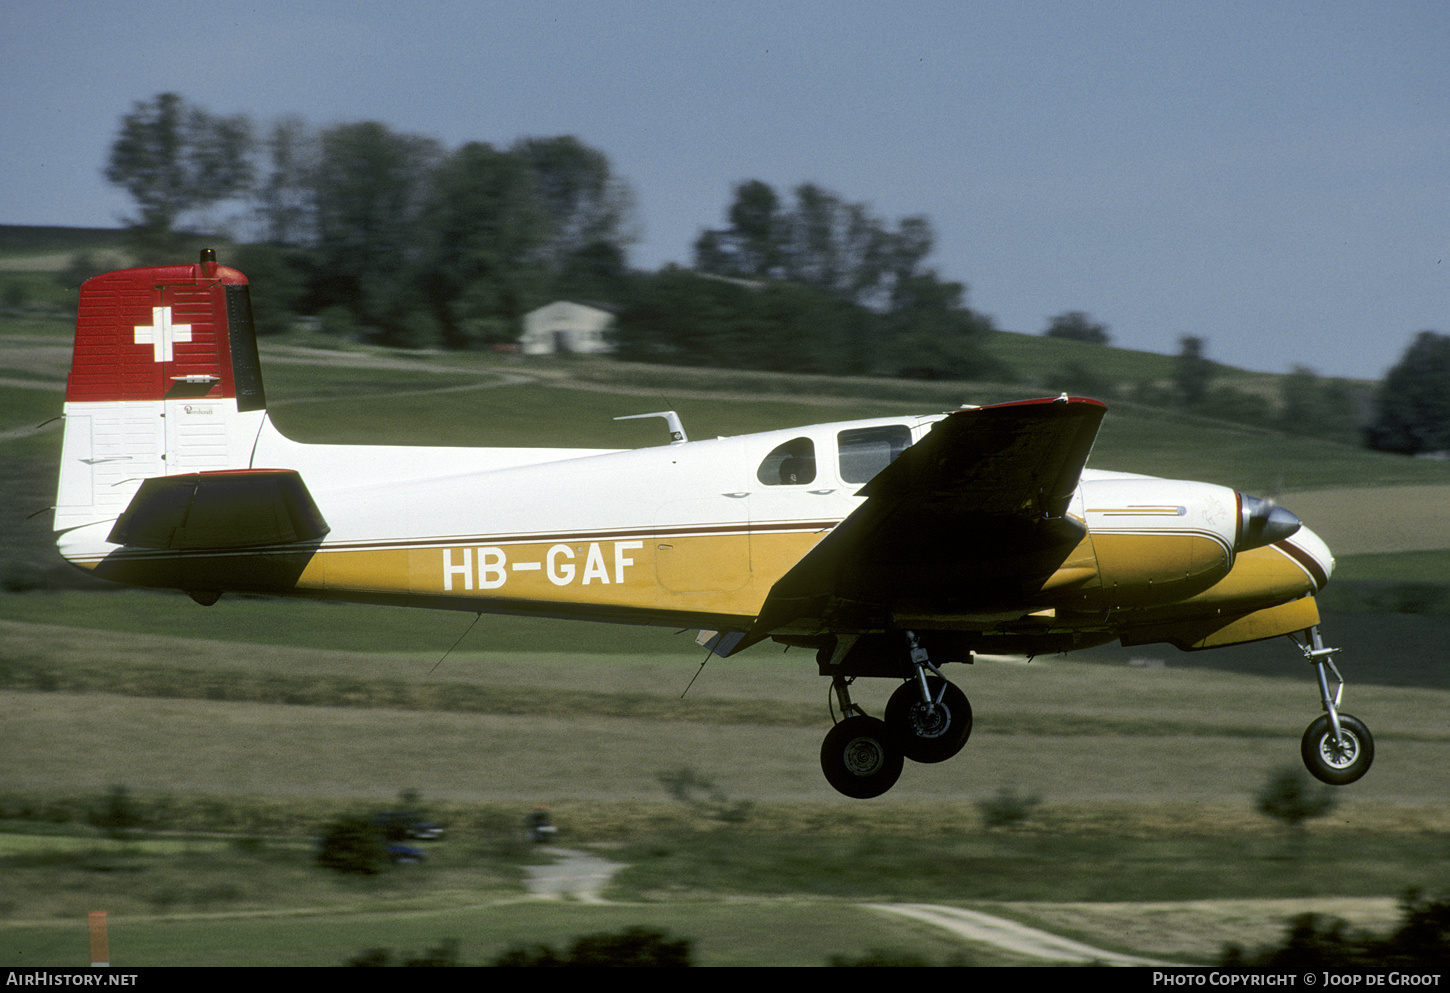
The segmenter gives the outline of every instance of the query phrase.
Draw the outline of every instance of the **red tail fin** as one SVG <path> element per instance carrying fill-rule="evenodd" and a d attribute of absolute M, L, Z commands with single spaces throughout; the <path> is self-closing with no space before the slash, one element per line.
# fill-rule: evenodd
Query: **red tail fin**
<path fill-rule="evenodd" d="M 254 335 L 247 279 L 240 271 L 218 265 L 208 249 L 199 264 L 132 269 L 103 274 L 87 281 L 81 289 L 73 362 L 67 389 L 67 402 L 140 401 L 235 398 L 240 411 L 263 409 L 265 404 Z"/>
<path fill-rule="evenodd" d="M 73 358 L 65 405 L 66 423 L 56 509 L 55 530 L 70 530 L 114 518 L 123 510 L 146 477 L 247 468 L 266 413 L 246 276 L 216 263 L 214 253 L 206 251 L 200 264 L 131 269 L 104 274 L 87 281 L 82 287 Z"/>

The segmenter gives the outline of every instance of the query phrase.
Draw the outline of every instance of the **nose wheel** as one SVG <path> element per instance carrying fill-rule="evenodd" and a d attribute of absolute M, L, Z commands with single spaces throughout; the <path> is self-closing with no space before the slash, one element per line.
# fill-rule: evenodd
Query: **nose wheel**
<path fill-rule="evenodd" d="M 1338 714 L 1338 732 L 1337 736 L 1328 713 L 1316 719 L 1305 731 L 1301 744 L 1301 752 L 1304 763 L 1313 776 L 1329 785 L 1345 785 L 1356 781 L 1367 772 L 1373 760 L 1374 748 L 1372 736 L 1363 723 L 1351 715 Z"/>
<path fill-rule="evenodd" d="M 1317 626 L 1305 632 L 1306 642 L 1299 645 L 1307 660 L 1315 667 L 1324 713 L 1313 721 L 1306 730 L 1301 741 L 1301 756 L 1307 769 L 1314 777 L 1327 784 L 1338 786 L 1350 784 L 1364 776 L 1371 766 L 1374 755 L 1374 740 L 1363 722 L 1351 715 L 1340 713 L 1338 708 L 1342 694 L 1343 680 L 1333 662 L 1333 655 L 1338 649 L 1325 648 Z M 1333 673 L 1338 685 L 1330 692 L 1328 672 Z"/>

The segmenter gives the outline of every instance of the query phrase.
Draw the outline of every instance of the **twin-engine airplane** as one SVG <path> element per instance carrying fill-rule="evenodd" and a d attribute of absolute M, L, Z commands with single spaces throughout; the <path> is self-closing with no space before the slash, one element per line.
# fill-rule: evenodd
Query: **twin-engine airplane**
<path fill-rule="evenodd" d="M 300 445 L 279 434 L 267 415 L 246 278 L 205 251 L 199 264 L 125 270 L 89 279 L 81 291 L 54 528 L 65 559 L 110 581 L 183 590 L 204 606 L 230 591 L 702 629 L 701 643 L 725 657 L 765 640 L 814 649 L 820 673 L 831 678 L 842 715 L 821 746 L 825 778 L 846 796 L 874 797 L 893 787 L 906 759 L 937 763 L 958 753 L 972 729 L 970 703 L 939 667 L 983 653 L 1056 653 L 1118 641 L 1125 645 L 1166 642 L 1191 651 L 1289 635 L 1315 668 L 1324 710 L 1302 737 L 1302 756 L 1312 774 L 1333 785 L 1354 782 L 1371 766 L 1374 742 L 1362 722 L 1337 710 L 1342 681 L 1319 635 L 1316 597 L 1334 567 L 1328 547 L 1283 507 L 1215 485 L 1084 468 L 1105 406 L 1065 395 L 922 416 L 850 421 L 689 443 L 672 412 L 673 443 L 637 451 Z M 880 720 L 852 702 L 848 687 L 862 675 L 898 681 Z"/>

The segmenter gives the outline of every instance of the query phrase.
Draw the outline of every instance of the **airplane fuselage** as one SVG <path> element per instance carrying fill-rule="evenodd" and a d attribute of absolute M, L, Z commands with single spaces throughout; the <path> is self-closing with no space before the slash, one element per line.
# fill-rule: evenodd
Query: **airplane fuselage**
<path fill-rule="evenodd" d="M 108 504 L 59 521 L 62 551 L 70 561 L 122 582 L 199 591 L 241 591 L 713 629 L 740 627 L 756 617 L 775 582 L 865 500 L 858 492 L 891 458 L 890 435 L 906 445 L 920 440 L 943 415 L 861 420 L 631 450 L 591 450 L 309 445 L 292 442 L 273 428 L 264 411 L 238 415 L 222 400 L 83 407 L 67 416 L 90 418 L 95 430 L 69 433 L 65 466 L 115 475 Z M 1087 535 L 1038 590 L 985 611 L 953 608 L 948 584 L 939 598 L 893 604 L 902 626 L 1020 635 L 1068 630 L 1109 632 L 1207 609 L 1243 612 L 1297 600 L 1322 586 L 1333 566 L 1327 547 L 1306 528 L 1271 546 L 1235 552 L 1242 517 L 1238 494 L 1223 486 L 1085 469 L 1068 514 L 1087 526 Z M 331 529 L 316 543 L 192 550 L 124 547 L 108 540 L 114 518 L 149 474 L 220 471 L 237 450 L 249 452 L 247 468 L 297 470 Z M 805 470 L 782 481 L 780 466 L 790 459 Z M 107 438 L 126 444 L 128 457 L 105 450 Z M 76 528 L 87 513 L 100 519 Z"/>

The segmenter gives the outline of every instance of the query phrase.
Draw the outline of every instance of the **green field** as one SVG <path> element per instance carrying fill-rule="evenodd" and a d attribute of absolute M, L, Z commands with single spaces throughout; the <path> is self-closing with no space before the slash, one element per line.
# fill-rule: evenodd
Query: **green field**
<path fill-rule="evenodd" d="M 179 594 L 89 591 L 55 556 L 48 521 L 60 432 L 35 426 L 58 415 L 70 332 L 57 317 L 26 313 L 0 319 L 0 471 L 9 495 L 1 533 L 0 698 L 0 964 L 83 964 L 86 910 L 108 909 L 116 964 L 340 964 L 373 947 L 404 957 L 455 939 L 460 960 L 477 964 L 511 947 L 643 924 L 693 939 L 702 964 L 812 964 L 877 948 L 907 950 L 931 960 L 1010 964 L 1011 956 L 869 908 L 879 901 L 966 905 L 1035 923 L 1113 950 L 1209 962 L 1223 942 L 1268 943 L 1295 909 L 1325 908 L 1383 928 L 1404 889 L 1450 890 L 1450 748 L 1443 644 L 1450 533 L 1443 520 L 1450 467 L 1121 403 L 1112 405 L 1091 465 L 1216 481 L 1284 499 L 1342 555 L 1332 592 L 1347 591 L 1325 627 L 1346 645 L 1347 705 L 1376 731 L 1376 768 L 1300 838 L 1253 811 L 1253 798 L 1274 768 L 1297 763 L 1299 733 L 1319 707 L 1306 668 L 1287 644 L 1188 656 L 1157 646 L 1033 662 L 983 661 L 959 675 L 978 715 L 971 745 L 953 763 L 911 767 L 891 795 L 865 804 L 838 797 L 821 779 L 816 754 L 828 720 L 825 688 L 808 654 L 764 647 L 704 666 L 692 633 L 486 616 L 470 630 L 472 615 L 233 597 L 204 609 Z M 280 428 L 301 441 L 635 447 L 664 441 L 658 422 L 613 422 L 617 415 L 675 408 L 693 438 L 850 418 L 935 410 L 1031 395 L 1029 384 L 954 384 L 815 378 L 486 355 L 413 355 L 358 348 L 326 352 L 271 340 L 262 345 L 269 404 Z M 428 862 L 364 880 L 335 877 L 313 866 L 310 839 L 339 814 L 383 810 L 412 789 L 450 831 Z M 551 804 L 565 842 L 627 863 L 603 905 L 527 900 L 519 880 L 533 853 L 519 842 L 518 820 L 533 803 Z M 88 821 L 114 785 L 126 787 L 148 826 L 129 841 L 110 841 Z M 1055 369 L 1084 346 L 1012 336 L 997 343 L 1018 370 Z M 988 828 L 978 806 L 1004 790 L 1043 801 L 1018 829 Z M 1123 382 L 1163 376 L 1172 358 L 1094 349 Z M 686 770 L 715 784 L 689 802 L 672 799 L 659 777 Z M 867 709 L 880 710 L 885 687 L 860 692 Z M 1236 658 L 1239 672 L 1207 667 Z"/>

